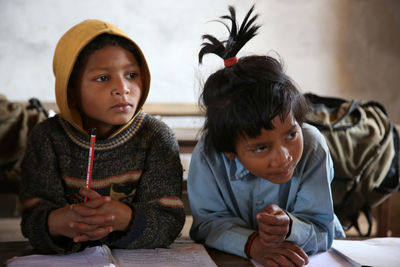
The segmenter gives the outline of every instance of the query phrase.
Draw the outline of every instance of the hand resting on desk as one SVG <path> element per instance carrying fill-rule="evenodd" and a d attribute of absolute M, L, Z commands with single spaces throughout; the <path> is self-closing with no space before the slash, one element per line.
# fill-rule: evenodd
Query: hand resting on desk
<path fill-rule="evenodd" d="M 293 243 L 285 241 L 287 235 L 289 231 L 290 219 L 288 215 L 278 206 L 274 204 L 271 204 L 266 207 L 263 212 L 257 214 L 257 219 L 259 227 L 258 231 L 259 235 L 254 240 L 250 249 L 250 256 L 258 262 L 266 266 L 302 266 L 308 263 L 308 256 L 300 247 Z"/>
<path fill-rule="evenodd" d="M 133 213 L 130 207 L 119 201 L 112 200 L 108 197 L 102 196 L 93 190 L 85 188 L 81 188 L 80 194 L 88 199 L 86 203 L 67 205 L 51 212 L 48 218 L 48 224 L 49 232 L 53 237 L 62 236 L 73 238 L 75 242 L 84 242 L 90 240 L 98 240 L 106 236 L 114 230 L 124 231 L 128 228 L 133 217 Z"/>
<path fill-rule="evenodd" d="M 266 247 L 262 244 L 260 240 L 260 236 L 257 236 L 254 240 L 250 250 L 250 254 L 251 258 L 265 266 L 273 267 L 286 266 L 302 266 L 308 264 L 308 256 L 300 247 L 293 243 L 285 241 L 274 247 Z"/>

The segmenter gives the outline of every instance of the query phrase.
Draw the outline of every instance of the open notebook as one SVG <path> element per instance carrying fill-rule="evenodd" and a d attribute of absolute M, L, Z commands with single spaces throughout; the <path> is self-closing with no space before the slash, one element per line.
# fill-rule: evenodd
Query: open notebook
<path fill-rule="evenodd" d="M 66 255 L 32 255 L 13 258 L 7 261 L 7 266 L 12 267 L 21 267 L 25 266 L 38 267 L 48 266 L 67 267 L 78 267 L 82 266 L 99 267 L 133 267 L 137 266 L 152 267 L 164 267 L 197 266 L 201 267 L 206 266 L 216 266 L 202 244 L 188 243 L 180 245 L 168 249 L 164 248 L 150 249 L 136 249 L 132 250 L 126 249 L 116 249 L 110 250 L 106 245 L 87 248 L 83 251 Z"/>
<path fill-rule="evenodd" d="M 305 267 L 318 267 L 322 266 L 333 267 L 362 267 L 366 266 L 381 267 L 400 267 L 400 238 L 370 238 L 372 239 L 360 240 L 334 240 L 332 246 L 328 251 L 309 256 L 309 264 Z M 262 265 L 252 260 L 252 263 L 257 267 L 262 267 Z"/>

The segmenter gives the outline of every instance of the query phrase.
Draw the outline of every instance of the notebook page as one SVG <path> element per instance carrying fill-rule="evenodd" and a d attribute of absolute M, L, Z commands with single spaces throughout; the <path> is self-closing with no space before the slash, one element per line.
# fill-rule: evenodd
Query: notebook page
<path fill-rule="evenodd" d="M 88 267 L 115 267 L 112 260 L 110 256 L 110 252 L 107 246 L 97 246 L 88 248 L 80 252 L 69 254 L 64 255 L 59 254 L 55 255 L 38 255 L 40 254 L 19 257 L 15 257 L 6 261 L 7 267 L 24 267 L 28 266 L 33 267 L 54 266 L 61 267 L 79 267 L 83 266 Z"/>
<path fill-rule="evenodd" d="M 208 254 L 203 245 L 194 243 L 189 243 L 172 248 L 140 249 L 131 250 L 127 249 L 113 249 L 112 252 L 113 256 L 119 267 L 134 267 L 138 266 L 147 267 L 185 267 L 189 266 L 196 267 L 196 266 L 201 267 L 208 266 L 212 267 L 216 265 Z"/>
<path fill-rule="evenodd" d="M 334 252 L 330 250 L 328 251 L 322 252 L 309 256 L 309 263 L 304 266 L 309 267 L 319 267 L 323 266 L 332 267 L 355 267 L 362 266 L 358 264 L 354 265 L 340 255 L 338 255 Z M 251 260 L 251 261 L 255 267 L 263 267 L 265 266 L 261 264 L 252 259 Z"/>
<path fill-rule="evenodd" d="M 400 249 L 400 238 L 383 237 L 385 238 L 372 238 L 364 240 L 333 240 L 332 248 L 338 251 L 347 257 L 358 263 L 362 265 L 378 267 L 400 267 L 400 259 L 399 255 Z"/>

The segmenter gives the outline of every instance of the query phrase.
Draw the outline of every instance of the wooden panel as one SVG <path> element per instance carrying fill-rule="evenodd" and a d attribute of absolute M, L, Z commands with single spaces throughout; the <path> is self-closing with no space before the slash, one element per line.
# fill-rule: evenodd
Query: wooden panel
<path fill-rule="evenodd" d="M 201 110 L 199 108 L 197 104 L 171 103 L 145 103 L 143 107 L 143 110 L 148 113 L 153 115 L 166 116 L 198 116 L 203 114 Z"/>

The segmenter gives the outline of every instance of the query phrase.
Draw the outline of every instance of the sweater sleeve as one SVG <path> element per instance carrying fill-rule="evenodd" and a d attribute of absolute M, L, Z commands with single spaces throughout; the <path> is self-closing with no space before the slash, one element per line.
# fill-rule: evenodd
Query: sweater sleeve
<path fill-rule="evenodd" d="M 81 244 L 75 243 L 69 238 L 64 238 L 57 242 L 53 240 L 48 231 L 47 222 L 47 218 L 51 211 L 64 206 L 67 202 L 58 168 L 57 157 L 53 147 L 47 136 L 44 124 L 39 124 L 31 133 L 28 140 L 27 148 L 22 165 L 22 180 L 20 192 L 20 198 L 23 211 L 22 216 L 21 229 L 24 236 L 28 238 L 34 248 L 44 253 L 64 253 L 73 251 L 77 251 L 81 248 Z"/>
<path fill-rule="evenodd" d="M 184 207 L 181 197 L 182 193 L 182 169 L 177 141 L 171 129 L 163 123 L 153 119 L 153 123 L 150 138 L 148 138 L 146 157 L 144 168 L 134 200 L 129 204 L 135 214 L 129 232 L 125 234 L 117 233 L 112 233 L 107 239 L 107 243 L 113 247 L 124 248 L 147 248 L 166 247 L 172 243 L 178 236 L 183 226 L 185 220 Z"/>

